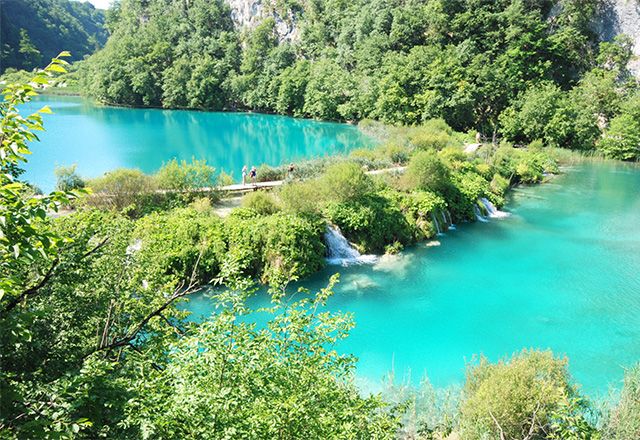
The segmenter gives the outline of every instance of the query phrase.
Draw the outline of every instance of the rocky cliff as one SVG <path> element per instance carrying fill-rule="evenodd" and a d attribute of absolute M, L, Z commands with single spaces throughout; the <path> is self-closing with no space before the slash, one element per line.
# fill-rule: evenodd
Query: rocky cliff
<path fill-rule="evenodd" d="M 265 18 L 269 16 L 273 16 L 275 20 L 276 31 L 280 41 L 294 41 L 298 36 L 298 29 L 294 24 L 294 20 L 285 20 L 273 10 L 270 0 L 223 0 L 232 7 L 232 18 L 239 28 L 246 27 L 250 29 L 254 28 Z"/>
<path fill-rule="evenodd" d="M 594 22 L 594 29 L 597 33 L 602 41 L 613 41 L 616 36 L 620 34 L 625 34 L 630 37 L 633 42 L 633 53 L 635 57 L 629 64 L 629 69 L 636 77 L 640 77 L 640 0 L 603 0 L 600 5 L 597 15 Z"/>

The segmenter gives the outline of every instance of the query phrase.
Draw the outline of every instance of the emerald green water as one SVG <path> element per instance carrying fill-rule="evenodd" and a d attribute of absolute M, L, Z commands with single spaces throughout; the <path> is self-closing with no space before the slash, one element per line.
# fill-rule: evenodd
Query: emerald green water
<path fill-rule="evenodd" d="M 138 168 L 150 174 L 174 158 L 190 161 L 192 157 L 206 160 L 211 165 L 233 175 L 238 181 L 243 165 L 258 166 L 264 163 L 274 166 L 304 158 L 349 151 L 357 147 L 371 145 L 373 141 L 352 126 L 261 114 L 229 113 L 100 107 L 78 97 L 59 97 L 44 95 L 23 106 L 23 114 L 35 112 L 47 104 L 55 114 L 43 116 L 46 132 L 38 133 L 40 141 L 30 144 L 34 154 L 29 158 L 24 178 L 49 192 L 55 188 L 55 165 L 77 165 L 77 172 L 86 177 L 95 177 L 115 168 Z"/>
<path fill-rule="evenodd" d="M 504 210 L 512 213 L 508 218 L 459 225 L 433 242 L 419 244 L 394 256 L 380 258 L 376 264 L 345 267 L 332 266 L 301 284 L 314 289 L 324 286 L 330 274 L 340 272 L 340 281 L 327 308 L 353 313 L 357 326 L 339 349 L 356 354 L 359 359 L 357 374 L 374 389 L 384 375 L 393 368 L 397 377 L 411 371 L 414 380 L 426 372 L 433 383 L 442 386 L 461 382 L 464 377 L 465 360 L 483 352 L 491 361 L 524 348 L 547 348 L 569 357 L 571 372 L 589 394 L 606 393 L 610 384 L 618 385 L 623 376 L 623 368 L 640 359 L 640 168 L 631 165 L 589 164 L 563 170 L 563 174 L 546 184 L 515 188 Z M 198 314 L 211 312 L 208 299 L 202 296 L 192 300 L 188 308 Z M 252 299 L 251 305 L 255 308 L 269 304 L 263 293 Z"/>

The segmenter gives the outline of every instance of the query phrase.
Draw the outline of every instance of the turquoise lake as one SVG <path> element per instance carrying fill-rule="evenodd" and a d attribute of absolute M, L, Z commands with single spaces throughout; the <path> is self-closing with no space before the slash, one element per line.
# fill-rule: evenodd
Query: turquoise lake
<path fill-rule="evenodd" d="M 360 358 L 356 373 L 370 390 L 379 387 L 383 376 L 393 369 L 397 378 L 410 373 L 416 383 L 425 372 L 434 385 L 460 384 L 464 378 L 465 361 L 480 352 L 493 361 L 524 348 L 551 349 L 555 354 L 567 354 L 571 372 L 587 393 L 605 395 L 611 385 L 619 386 L 626 367 L 640 359 L 640 167 L 622 164 L 588 164 L 566 169 L 548 183 L 534 186 L 519 186 L 512 193 L 504 210 L 510 213 L 509 217 L 482 222 L 460 224 L 433 241 L 416 245 L 390 257 L 380 257 L 376 263 L 344 267 L 332 266 L 300 283 L 314 290 L 324 286 L 331 274 L 340 272 L 340 281 L 328 306 L 329 310 L 353 313 L 357 326 L 339 348 Z M 209 299 L 203 295 L 192 299 L 188 307 L 197 314 L 210 312 Z M 269 305 L 266 294 L 259 294 L 250 301 L 253 308 Z"/>
<path fill-rule="evenodd" d="M 55 114 L 43 116 L 46 131 L 37 133 L 41 142 L 30 143 L 33 153 L 26 165 L 24 179 L 36 184 L 47 193 L 55 188 L 55 165 L 77 165 L 77 172 L 84 177 L 96 177 L 116 168 L 138 168 L 147 173 L 155 172 L 166 162 L 176 158 L 180 160 L 206 159 L 207 163 L 230 174 L 237 180 L 241 178 L 241 167 L 265 164 L 275 166 L 304 158 L 351 151 L 355 148 L 375 143 L 353 126 L 271 115 L 244 113 L 230 113 L 120 108 L 97 106 L 81 98 L 41 95 L 20 108 L 25 116 L 48 105 Z"/>
<path fill-rule="evenodd" d="M 374 263 L 344 267 L 332 266 L 300 283 L 313 290 L 324 287 L 330 275 L 340 272 L 340 281 L 327 309 L 353 313 L 357 326 L 338 349 L 358 356 L 357 374 L 367 388 L 375 390 L 391 369 L 398 378 L 410 372 L 416 382 L 425 372 L 436 386 L 459 384 L 464 378 L 464 362 L 480 352 L 493 361 L 524 348 L 549 348 L 570 358 L 570 370 L 588 394 L 606 393 L 610 384 L 619 385 L 625 368 L 640 358 L 640 166 L 625 164 L 595 163 L 567 168 L 547 184 L 516 187 L 504 209 L 510 216 L 485 222 L 464 223 L 429 242 L 417 244 L 396 255 L 378 258 Z M 44 115 L 45 133 L 39 133 L 41 142 L 30 145 L 35 153 L 29 160 L 25 177 L 47 191 L 53 189 L 55 164 L 78 164 L 78 171 L 85 176 L 97 176 L 116 167 L 139 168 L 149 174 L 174 157 L 185 160 L 206 158 L 210 164 L 238 176 L 243 165 L 278 164 L 301 158 L 348 151 L 374 142 L 351 126 L 256 114 L 233 114 L 98 107 L 78 98 L 44 96 L 26 106 L 25 113 L 49 104 L 55 115 Z M 193 298 L 188 307 L 199 315 L 211 313 L 210 299 L 203 295 Z M 267 296 L 259 293 L 249 301 L 254 309 L 268 304 Z"/>

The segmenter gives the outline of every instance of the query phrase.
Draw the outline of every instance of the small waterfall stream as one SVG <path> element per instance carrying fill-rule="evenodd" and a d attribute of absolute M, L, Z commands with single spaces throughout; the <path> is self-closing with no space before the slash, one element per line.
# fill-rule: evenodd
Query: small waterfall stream
<path fill-rule="evenodd" d="M 486 220 L 486 219 L 480 210 L 479 206 L 478 205 L 474 203 L 473 206 L 473 210 L 476 216 L 477 221 L 486 222 L 489 220 Z"/>
<path fill-rule="evenodd" d="M 495 207 L 492 202 L 485 198 L 481 198 L 480 201 L 484 206 L 487 211 L 490 218 L 503 218 L 509 216 L 510 214 L 506 212 L 500 211 Z"/>
<path fill-rule="evenodd" d="M 438 220 L 437 221 L 437 217 L 434 213 L 434 215 L 432 215 L 433 219 L 436 229 L 437 235 L 441 235 L 442 234 Z"/>
<path fill-rule="evenodd" d="M 352 247 L 341 233 L 340 229 L 334 225 L 327 225 L 327 229 L 324 235 L 325 242 L 327 250 L 327 255 L 325 259 L 329 265 L 341 265 L 345 266 L 351 264 L 369 263 L 376 261 L 377 256 L 373 255 L 361 255 L 356 249 Z"/>

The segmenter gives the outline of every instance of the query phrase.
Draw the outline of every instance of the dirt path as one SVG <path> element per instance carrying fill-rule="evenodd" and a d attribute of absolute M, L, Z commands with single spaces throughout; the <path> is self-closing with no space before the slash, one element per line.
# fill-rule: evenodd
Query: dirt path
<path fill-rule="evenodd" d="M 215 213 L 222 218 L 226 217 L 230 213 L 232 209 L 241 206 L 241 202 L 242 196 L 234 196 L 230 197 L 223 198 L 213 206 Z"/>

